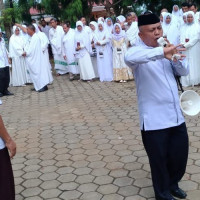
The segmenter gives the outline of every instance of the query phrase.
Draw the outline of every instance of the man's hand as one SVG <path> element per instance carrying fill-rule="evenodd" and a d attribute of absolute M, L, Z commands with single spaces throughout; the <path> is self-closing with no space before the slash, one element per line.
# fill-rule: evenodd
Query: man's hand
<path fill-rule="evenodd" d="M 182 51 L 186 51 L 186 49 L 184 48 L 178 48 L 183 45 L 179 45 L 175 46 L 174 45 L 169 43 L 165 48 L 164 46 L 164 57 L 169 60 L 171 60 L 173 59 L 173 55 L 176 54 L 176 55 L 180 55 L 181 58 L 179 59 L 181 60 L 186 56 L 182 54 Z M 172 60 L 175 61 L 176 63 L 177 59 L 176 59 Z"/>
<path fill-rule="evenodd" d="M 76 49 L 76 51 L 79 51 L 81 48 L 79 45 Z"/>
<path fill-rule="evenodd" d="M 16 152 L 16 143 L 10 138 L 7 142 L 6 140 L 6 144 L 5 142 L 7 149 L 8 147 L 8 149 L 10 153 L 10 157 L 11 159 L 15 156 Z"/>

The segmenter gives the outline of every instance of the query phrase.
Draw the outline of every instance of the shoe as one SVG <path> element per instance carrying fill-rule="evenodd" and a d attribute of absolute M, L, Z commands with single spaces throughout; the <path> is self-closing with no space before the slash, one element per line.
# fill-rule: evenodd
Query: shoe
<path fill-rule="evenodd" d="M 155 195 L 155 199 L 158 200 L 178 200 L 174 198 L 171 194 L 166 194 L 168 195 L 163 195 L 161 196 Z"/>
<path fill-rule="evenodd" d="M 15 95 L 7 90 L 2 94 L 6 96 Z"/>
<path fill-rule="evenodd" d="M 31 88 L 31 91 L 35 91 L 35 88 Z"/>
<path fill-rule="evenodd" d="M 3 97 L 4 96 L 1 92 L 0 95 L 0 97 Z"/>
<path fill-rule="evenodd" d="M 39 92 L 43 92 L 48 90 L 48 88 L 49 87 L 45 86 L 41 89 L 37 91 Z"/>
<path fill-rule="evenodd" d="M 176 197 L 181 199 L 185 199 L 187 195 L 186 192 L 185 193 L 182 189 L 178 188 L 177 189 L 171 190 L 171 194 Z"/>

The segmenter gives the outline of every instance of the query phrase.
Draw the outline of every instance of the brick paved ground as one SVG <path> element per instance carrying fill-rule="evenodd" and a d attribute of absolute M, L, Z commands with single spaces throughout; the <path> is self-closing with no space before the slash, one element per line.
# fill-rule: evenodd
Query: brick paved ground
<path fill-rule="evenodd" d="M 38 93 L 30 91 L 31 86 L 11 88 L 10 90 L 16 94 L 12 97 L 3 97 L 3 106 L 0 106 L 0 110 L 8 130 L 15 140 L 18 147 L 18 153 L 12 161 L 15 179 L 17 200 L 60 200 L 69 200 L 73 199 L 80 200 L 154 200 L 153 196 L 152 183 L 150 177 L 148 160 L 141 141 L 134 83 L 132 82 L 121 84 L 116 83 L 84 82 L 69 82 L 66 76 L 62 76 L 57 78 L 46 93 Z M 190 151 L 187 171 L 181 184 L 181 187 L 188 192 L 188 200 L 200 200 L 200 120 L 198 116 L 192 118 L 187 118 L 190 141 Z"/>

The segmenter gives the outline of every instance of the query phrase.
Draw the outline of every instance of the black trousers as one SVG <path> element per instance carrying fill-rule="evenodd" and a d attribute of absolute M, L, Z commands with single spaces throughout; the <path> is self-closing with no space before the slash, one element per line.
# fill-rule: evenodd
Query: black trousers
<path fill-rule="evenodd" d="M 189 146 L 188 137 L 187 131 L 185 123 L 178 126 L 160 130 L 150 131 L 142 131 L 142 138 L 144 146 L 148 156 L 150 165 L 153 184 L 154 190 L 156 197 L 167 197 L 171 189 L 175 189 L 178 187 L 178 183 L 182 178 L 185 172 L 187 163 Z"/>
<path fill-rule="evenodd" d="M 9 67 L 7 66 L 8 67 L 0 68 L 0 93 L 3 93 L 4 94 L 7 90 L 9 86 L 10 80 Z"/>
<path fill-rule="evenodd" d="M 0 150 L 0 199 L 5 200 L 15 200 L 15 193 L 14 180 L 12 168 L 9 155 L 7 148 L 3 148 L 5 149 Z"/>

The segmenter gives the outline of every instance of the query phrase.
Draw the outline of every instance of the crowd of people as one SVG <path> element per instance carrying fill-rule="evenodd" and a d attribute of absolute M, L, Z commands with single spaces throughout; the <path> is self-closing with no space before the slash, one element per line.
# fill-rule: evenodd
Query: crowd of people
<path fill-rule="evenodd" d="M 133 80 L 133 74 L 131 69 L 124 63 L 124 56 L 127 49 L 137 45 L 140 41 L 137 17 L 135 13 L 128 13 L 125 17 L 121 15 L 117 17 L 114 24 L 112 19 L 100 17 L 97 21 L 91 21 L 88 27 L 84 16 L 76 24 L 76 28 L 72 29 L 69 21 L 58 24 L 56 18 L 51 18 L 49 27 L 44 19 L 39 24 L 33 23 L 28 26 L 17 24 L 13 27 L 13 34 L 10 39 L 9 44 L 9 53 L 5 53 L 4 42 L 2 37 L 0 42 L 1 46 L 1 53 L 5 58 L 6 62 L 2 68 L 11 64 L 12 68 L 10 75 L 11 79 L 7 79 L 12 86 L 24 86 L 32 82 L 36 91 L 42 92 L 48 89 L 47 85 L 53 82 L 52 67 L 49 58 L 49 50 L 53 52 L 54 66 L 57 76 L 69 73 L 69 77 L 71 81 L 77 79 L 87 81 L 91 81 L 97 78 L 101 81 L 110 81 L 125 82 L 129 80 Z M 200 51 L 200 15 L 195 4 L 191 4 L 183 3 L 180 10 L 177 4 L 173 6 L 171 14 L 165 9 L 161 9 L 160 20 L 163 30 L 163 37 L 167 39 L 170 43 L 176 45 L 181 44 L 187 48 L 186 58 L 190 64 L 190 72 L 188 76 L 180 79 L 183 86 L 192 86 L 200 84 L 200 70 L 198 69 L 200 61 L 200 57 L 198 55 Z M 9 84 L 6 84 L 5 88 L 0 88 L 0 96 L 10 94 L 7 89 Z M 9 71 L 7 67 L 5 71 Z"/>

